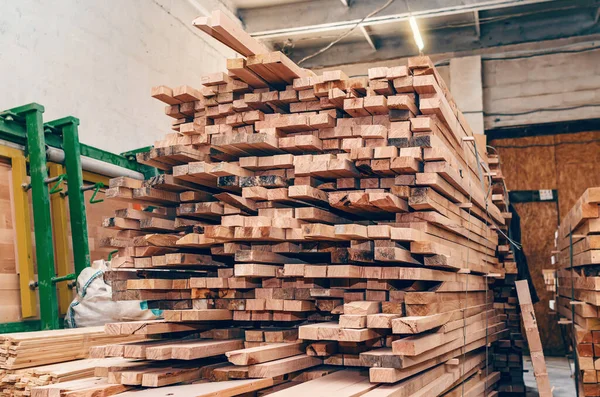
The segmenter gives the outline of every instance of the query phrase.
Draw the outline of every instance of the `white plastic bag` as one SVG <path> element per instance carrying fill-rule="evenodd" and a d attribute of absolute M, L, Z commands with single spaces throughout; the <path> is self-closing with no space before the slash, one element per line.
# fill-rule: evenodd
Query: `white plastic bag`
<path fill-rule="evenodd" d="M 65 328 L 71 328 L 97 326 L 112 322 L 143 320 L 152 320 L 160 318 L 161 310 L 148 310 L 146 301 L 112 301 L 112 288 L 104 282 L 103 274 L 108 268 L 104 260 L 94 261 L 91 267 L 84 269 L 77 278 L 77 295 L 70 305 L 65 318 Z"/>

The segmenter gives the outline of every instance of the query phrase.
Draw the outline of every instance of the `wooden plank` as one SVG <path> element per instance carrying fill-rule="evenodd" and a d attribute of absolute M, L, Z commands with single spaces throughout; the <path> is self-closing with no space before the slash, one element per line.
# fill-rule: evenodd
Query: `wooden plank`
<path fill-rule="evenodd" d="M 298 355 L 289 357 L 268 362 L 249 366 L 248 369 L 248 376 L 251 378 L 267 378 L 279 376 L 302 370 L 322 364 L 322 360 L 318 358 L 305 355 Z"/>
<path fill-rule="evenodd" d="M 534 374 L 540 396 L 552 396 L 552 392 L 546 367 L 542 344 L 539 334 L 537 324 L 527 280 L 520 280 L 515 282 L 517 292 L 526 334 L 532 360 L 532 364 L 534 368 Z"/>
<path fill-rule="evenodd" d="M 221 382 L 214 382 L 177 386 L 164 387 L 156 389 L 149 389 L 122 393 L 120 397 L 208 397 L 213 396 L 230 397 L 271 387 L 274 383 L 272 378 L 267 378 L 263 379 L 236 380 Z"/>
<path fill-rule="evenodd" d="M 119 384 L 111 384 L 107 383 L 106 379 L 97 377 L 93 378 L 89 378 L 60 383 L 55 385 L 50 385 L 33 388 L 31 392 L 31 396 L 36 397 L 42 397 L 58 395 L 63 396 L 83 396 L 98 395 L 109 396 L 119 394 L 131 389 L 131 387 Z"/>
<path fill-rule="evenodd" d="M 319 396 L 328 396 L 332 395 L 348 397 L 362 395 L 377 387 L 377 384 L 371 384 L 366 376 L 359 371 L 354 369 L 344 369 L 314 380 L 309 381 L 271 394 L 275 397 L 298 397 L 310 395 Z"/>
<path fill-rule="evenodd" d="M 192 24 L 198 28 L 206 32 L 227 46 L 238 52 L 245 57 L 253 55 L 268 52 L 268 50 L 259 42 L 244 31 L 239 27 L 221 11 L 216 10 L 212 13 L 210 18 L 203 17 L 195 19 Z"/>
<path fill-rule="evenodd" d="M 304 353 L 304 346 L 303 342 L 295 342 L 293 343 L 278 343 L 232 351 L 226 352 L 226 356 L 230 362 L 236 365 L 251 365 L 275 360 L 279 359 Z"/>

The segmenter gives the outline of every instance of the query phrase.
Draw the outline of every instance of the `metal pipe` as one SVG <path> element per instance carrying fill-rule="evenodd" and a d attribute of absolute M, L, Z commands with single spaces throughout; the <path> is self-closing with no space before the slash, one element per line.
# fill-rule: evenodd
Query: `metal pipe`
<path fill-rule="evenodd" d="M 19 150 L 23 151 L 25 150 L 25 146 L 12 142 L 2 139 L 0 139 L 0 145 Z"/>
<path fill-rule="evenodd" d="M 58 283 L 64 281 L 76 280 L 77 277 L 75 273 L 70 273 L 72 274 L 69 274 L 62 276 L 53 277 L 52 280 L 53 283 Z"/>
<path fill-rule="evenodd" d="M 141 180 L 145 179 L 143 174 L 140 172 L 132 170 L 85 156 L 81 156 L 83 170 L 110 177 L 125 176 Z M 64 164 L 64 151 L 58 148 L 48 147 L 46 151 L 48 161 L 57 163 Z M 24 151 L 25 147 L 22 145 L 0 139 L 0 145 L 5 146 Z"/>
<path fill-rule="evenodd" d="M 419 19 L 424 18 L 441 17 L 474 12 L 475 11 L 487 11 L 496 9 L 500 9 L 514 5 L 534 4 L 548 2 L 552 0 L 493 0 L 489 1 L 482 1 L 471 4 L 463 4 L 454 6 L 435 9 L 429 9 L 413 11 L 406 10 L 405 12 L 394 14 L 373 16 L 364 20 L 356 19 L 293 27 L 287 27 L 249 33 L 252 37 L 263 40 L 267 39 L 288 38 L 294 35 L 316 33 L 321 33 L 352 28 L 357 24 L 360 26 L 369 26 L 392 23 L 396 23 L 407 20 L 412 16 Z"/>
<path fill-rule="evenodd" d="M 83 170 L 106 176 L 113 177 L 124 176 L 140 180 L 146 179 L 142 173 L 98 160 L 85 156 L 81 156 L 81 165 Z M 47 147 L 46 153 L 48 161 L 56 163 L 64 164 L 65 155 L 63 150 L 51 147 Z"/>

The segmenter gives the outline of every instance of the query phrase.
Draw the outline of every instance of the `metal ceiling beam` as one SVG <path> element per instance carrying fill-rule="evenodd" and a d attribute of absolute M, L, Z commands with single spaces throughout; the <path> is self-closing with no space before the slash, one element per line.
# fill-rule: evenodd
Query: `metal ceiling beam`
<path fill-rule="evenodd" d="M 372 38 L 367 30 L 367 28 L 363 26 L 359 26 L 360 31 L 361 31 L 365 38 L 368 43 L 372 49 L 376 51 L 377 49 L 377 48 Z"/>
<path fill-rule="evenodd" d="M 262 8 L 244 9 L 238 9 L 238 14 L 244 22 L 247 30 L 253 36 L 260 39 L 280 39 L 293 37 L 294 35 L 312 33 L 316 34 L 326 32 L 350 29 L 376 8 L 385 4 L 386 0 L 379 0 L 355 2 L 350 8 L 340 7 L 339 0 L 313 0 L 305 2 L 286 4 Z M 363 21 L 360 25 L 365 26 L 394 23 L 407 19 L 411 15 L 420 18 L 437 17 L 539 3 L 557 1 L 555 0 L 408 0 L 408 6 L 406 1 L 395 1 L 380 13 Z"/>
<path fill-rule="evenodd" d="M 424 31 L 422 33 L 426 42 L 424 53 L 429 54 L 460 53 L 478 51 L 483 49 L 523 43 L 552 40 L 575 37 L 597 37 L 600 33 L 600 25 L 594 22 L 594 15 L 590 15 L 589 8 L 538 14 L 532 16 L 515 18 L 508 22 L 504 19 L 481 25 L 482 33 L 480 40 L 474 40 L 472 25 L 455 28 L 448 28 Z M 341 61 L 345 64 L 379 61 L 417 55 L 412 39 L 407 37 L 395 35 L 393 36 L 378 36 L 377 45 L 377 51 L 374 55 L 372 48 L 367 43 L 361 42 L 340 42 L 326 52 L 302 64 L 303 67 L 313 68 L 339 65 Z M 310 47 L 306 48 L 294 48 L 291 58 L 296 61 L 314 52 L 320 47 Z"/>

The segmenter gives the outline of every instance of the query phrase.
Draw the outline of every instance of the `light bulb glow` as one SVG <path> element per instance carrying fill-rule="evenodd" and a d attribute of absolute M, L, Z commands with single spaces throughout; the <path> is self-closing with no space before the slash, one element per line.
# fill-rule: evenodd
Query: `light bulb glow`
<path fill-rule="evenodd" d="M 416 19 L 413 15 L 409 17 L 409 22 L 412 30 L 415 42 L 420 52 L 421 51 L 422 51 L 424 47 L 424 43 L 418 27 Z"/>

